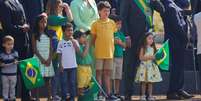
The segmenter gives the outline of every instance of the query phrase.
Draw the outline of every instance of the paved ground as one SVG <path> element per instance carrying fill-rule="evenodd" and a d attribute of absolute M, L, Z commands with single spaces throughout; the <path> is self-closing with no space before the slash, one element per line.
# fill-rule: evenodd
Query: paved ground
<path fill-rule="evenodd" d="M 192 99 L 184 100 L 166 100 L 166 97 L 164 96 L 155 96 L 157 100 L 158 101 L 201 101 L 201 95 L 194 95 L 196 96 Z M 133 96 L 132 100 L 133 98 L 133 101 L 139 101 L 139 96 Z M 43 98 L 42 97 L 40 101 L 47 101 L 47 99 Z M 17 99 L 17 101 L 20 101 L 20 99 Z M 4 101 L 2 100 L 0 99 L 0 101 Z"/>

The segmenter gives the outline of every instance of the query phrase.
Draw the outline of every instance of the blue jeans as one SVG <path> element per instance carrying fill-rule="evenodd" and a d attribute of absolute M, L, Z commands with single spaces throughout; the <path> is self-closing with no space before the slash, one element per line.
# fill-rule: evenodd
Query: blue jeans
<path fill-rule="evenodd" d="M 77 85 L 76 80 L 77 82 L 77 72 L 76 68 L 72 68 L 68 69 L 64 69 L 63 73 L 60 73 L 61 77 L 61 85 L 62 99 L 66 99 L 68 91 L 70 94 L 71 101 L 74 101 L 74 97 L 76 96 L 76 91 Z"/>
<path fill-rule="evenodd" d="M 52 59 L 53 68 L 54 66 L 55 75 L 52 79 L 51 81 L 52 89 L 52 96 L 55 97 L 57 95 L 58 91 L 59 87 L 60 88 L 59 84 L 60 86 L 60 82 L 59 78 L 60 80 L 60 75 L 58 65 L 58 61 L 59 60 L 55 59 L 53 61 Z"/>

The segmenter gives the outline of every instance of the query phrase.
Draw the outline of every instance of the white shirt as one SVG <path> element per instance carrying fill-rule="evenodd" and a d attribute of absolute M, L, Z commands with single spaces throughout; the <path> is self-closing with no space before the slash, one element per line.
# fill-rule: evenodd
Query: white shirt
<path fill-rule="evenodd" d="M 76 68 L 77 67 L 76 58 L 76 51 L 71 41 L 69 40 L 70 41 L 62 40 L 58 43 L 57 52 L 57 53 L 61 53 L 62 55 L 61 60 L 62 58 L 61 62 L 62 60 L 62 65 L 64 69 Z M 76 40 L 76 42 L 78 46 L 78 42 Z"/>
<path fill-rule="evenodd" d="M 201 12 L 200 12 L 194 15 L 194 22 L 196 26 L 197 32 L 197 54 L 201 54 Z"/>

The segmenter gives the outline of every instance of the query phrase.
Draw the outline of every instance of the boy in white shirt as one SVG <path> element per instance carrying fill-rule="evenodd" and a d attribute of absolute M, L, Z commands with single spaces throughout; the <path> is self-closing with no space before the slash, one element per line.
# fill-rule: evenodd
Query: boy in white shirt
<path fill-rule="evenodd" d="M 62 100 L 66 100 L 67 96 L 67 92 L 71 93 L 70 94 L 70 101 L 74 101 L 76 94 L 76 83 L 77 79 L 76 74 L 77 76 L 76 71 L 77 66 L 76 59 L 76 52 L 80 51 L 79 50 L 79 45 L 77 41 L 72 37 L 73 33 L 73 25 L 70 23 L 65 24 L 67 25 L 62 26 L 63 34 L 64 32 L 64 37 L 58 44 L 57 52 L 59 57 L 59 66 L 61 73 L 61 80 Z M 69 91 L 66 90 L 68 89 Z"/>

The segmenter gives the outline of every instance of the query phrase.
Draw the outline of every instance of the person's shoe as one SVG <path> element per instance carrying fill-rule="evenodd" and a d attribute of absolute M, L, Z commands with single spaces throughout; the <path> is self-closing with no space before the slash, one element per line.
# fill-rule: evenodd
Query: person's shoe
<path fill-rule="evenodd" d="M 100 95 L 100 97 L 99 95 L 97 100 L 100 101 L 105 101 L 106 100 L 104 96 Z"/>
<path fill-rule="evenodd" d="M 60 97 L 56 95 L 57 96 L 55 96 L 51 99 L 54 101 L 61 101 L 61 98 Z"/>
<path fill-rule="evenodd" d="M 194 97 L 194 96 L 190 94 L 183 90 L 181 90 L 177 93 L 180 97 L 181 96 L 185 99 L 189 99 L 193 97 Z"/>
<path fill-rule="evenodd" d="M 115 96 L 113 94 L 109 95 L 106 99 L 106 101 L 120 101 L 120 99 Z"/>
<path fill-rule="evenodd" d="M 170 100 L 183 100 L 185 99 L 181 96 L 180 96 L 176 93 L 170 93 L 168 94 L 167 95 L 167 99 Z"/>
<path fill-rule="evenodd" d="M 155 101 L 155 98 L 152 96 L 150 96 L 146 99 L 149 101 Z"/>
<path fill-rule="evenodd" d="M 114 95 L 122 101 L 124 101 L 124 99 L 120 94 L 116 94 Z"/>
<path fill-rule="evenodd" d="M 146 96 L 140 96 L 140 101 L 147 101 L 146 98 Z"/>
<path fill-rule="evenodd" d="M 132 101 L 132 97 L 130 96 L 125 96 L 125 101 Z"/>

